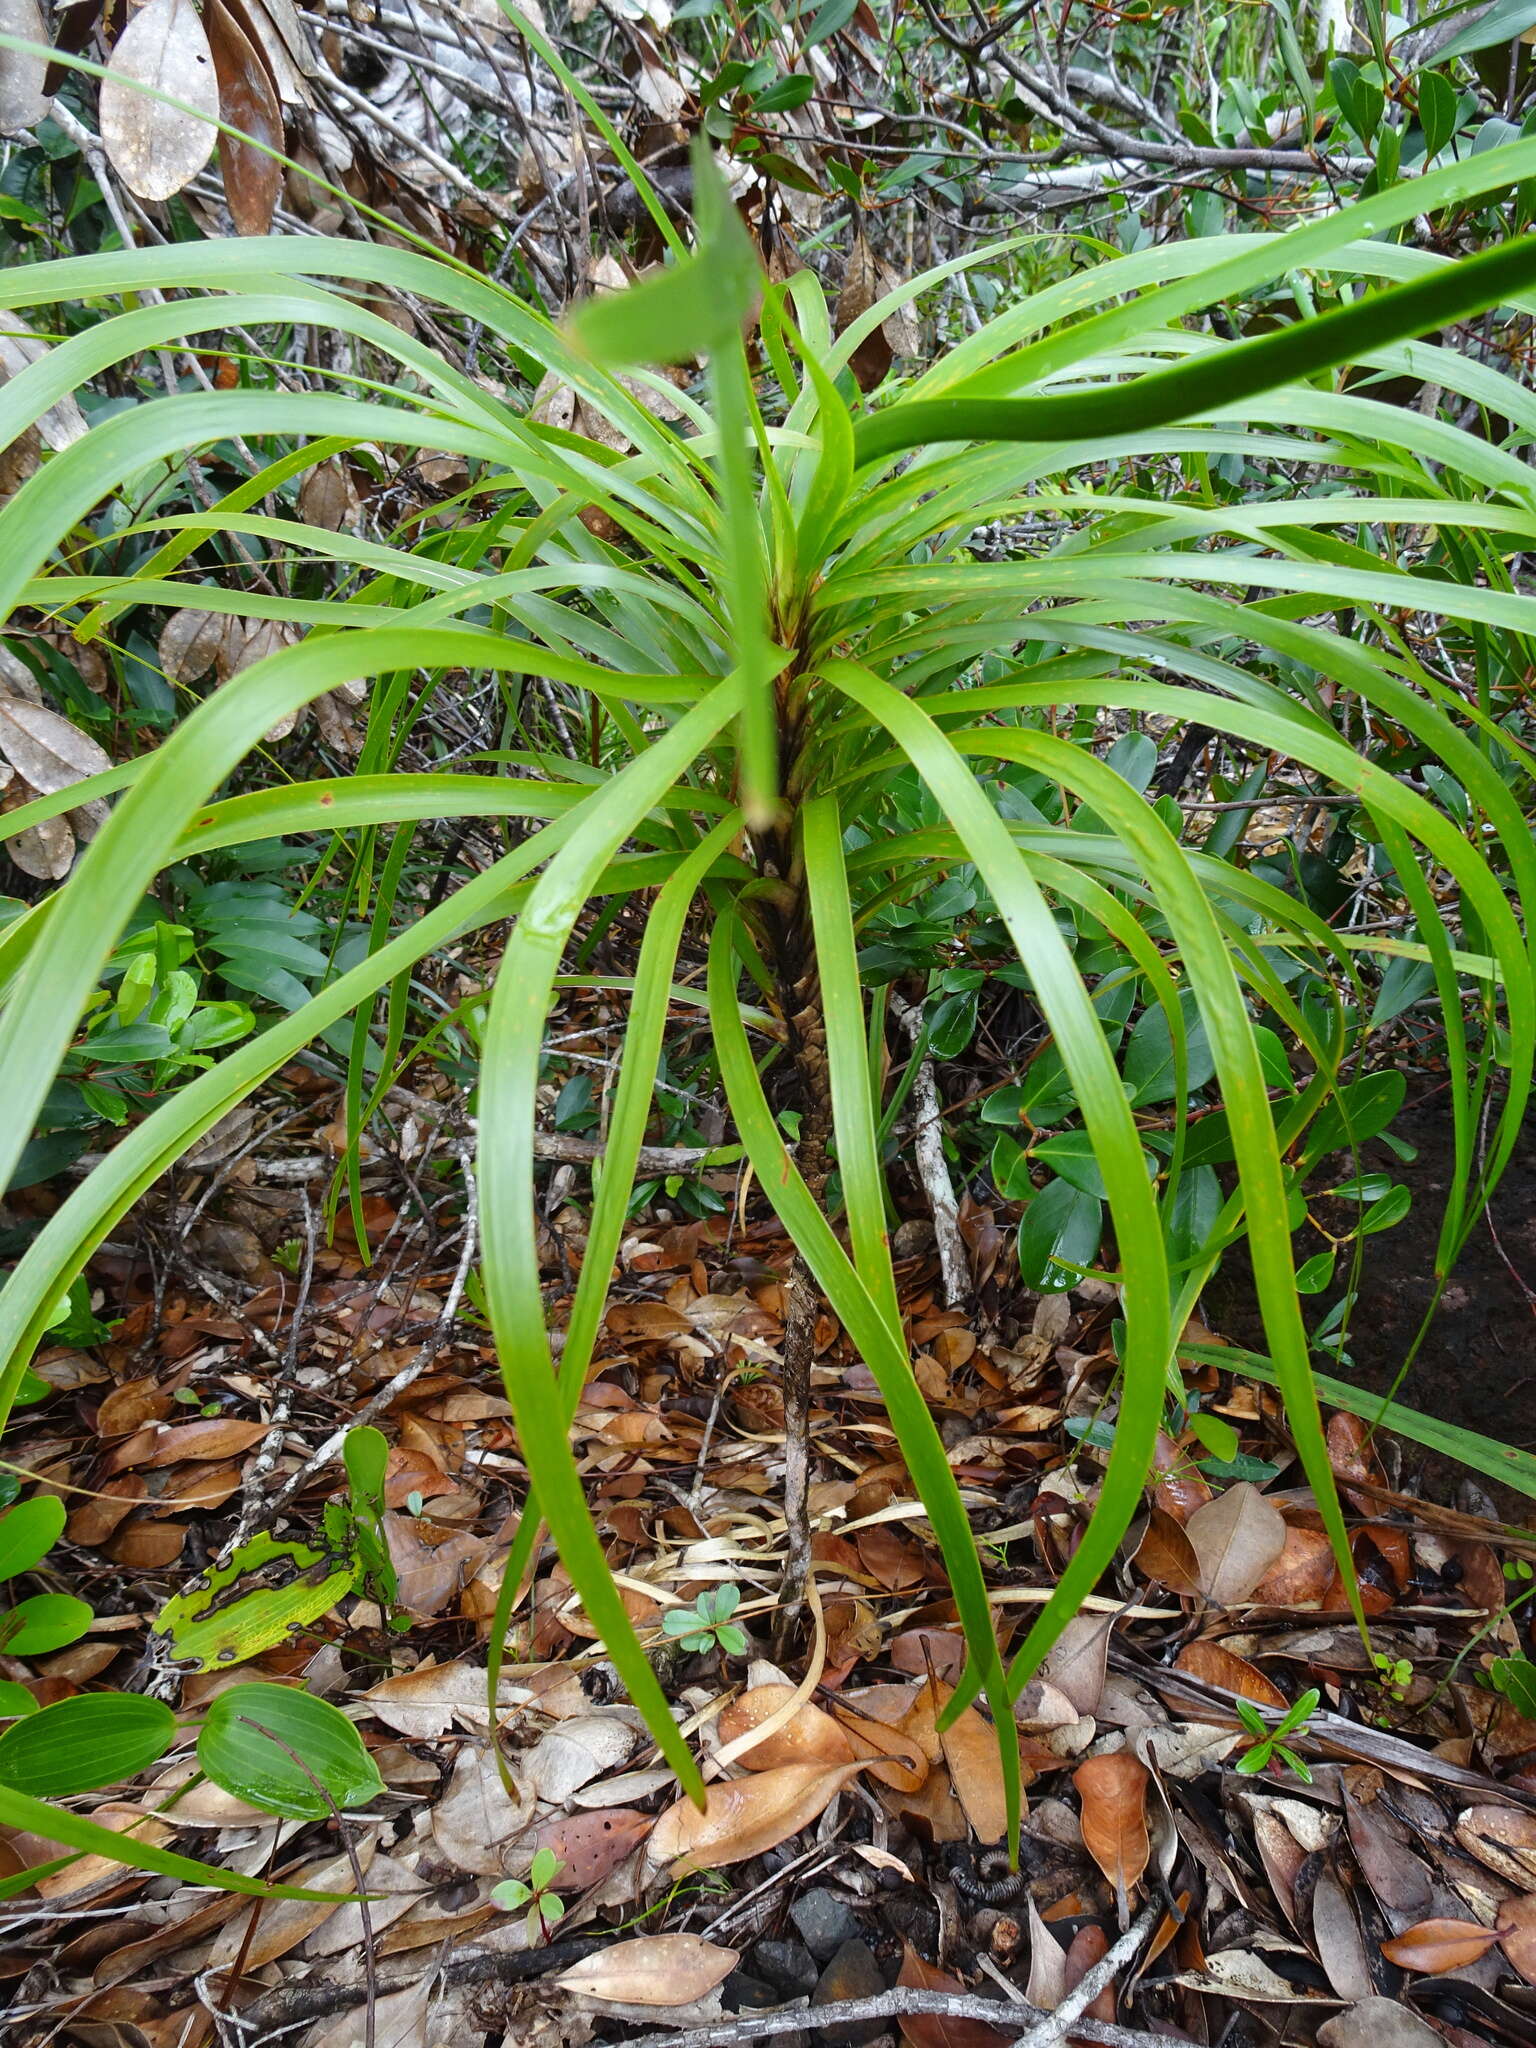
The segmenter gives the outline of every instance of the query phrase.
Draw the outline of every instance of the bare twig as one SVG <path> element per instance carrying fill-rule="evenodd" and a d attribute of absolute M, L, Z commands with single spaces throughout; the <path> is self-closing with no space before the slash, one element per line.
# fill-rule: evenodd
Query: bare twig
<path fill-rule="evenodd" d="M 958 1207 L 944 1154 L 942 1112 L 931 1060 L 921 1058 L 912 1091 L 915 1109 L 913 1135 L 916 1164 L 932 1214 L 947 1306 L 960 1307 L 970 1303 L 972 1289 L 968 1262 L 958 1223 Z M 893 1013 L 916 1045 L 922 1033 L 921 1010 L 906 1003 L 893 987 L 889 999 Z"/>

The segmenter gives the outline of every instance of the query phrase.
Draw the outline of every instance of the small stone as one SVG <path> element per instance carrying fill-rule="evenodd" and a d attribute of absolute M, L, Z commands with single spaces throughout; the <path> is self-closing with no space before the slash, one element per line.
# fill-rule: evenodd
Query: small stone
<path fill-rule="evenodd" d="M 792 1937 L 785 1939 L 766 1939 L 757 1943 L 751 1954 L 754 1971 L 788 1998 L 811 1996 L 819 1979 L 817 1965 L 809 1950 L 801 1940 Z"/>
<path fill-rule="evenodd" d="M 852 1938 L 840 1945 L 823 1972 L 811 2001 L 814 2008 L 878 1996 L 887 1988 L 878 1962 L 866 1942 Z M 865 2048 L 883 2035 L 884 2023 L 877 2019 L 827 2026 L 819 2029 L 819 2038 L 831 2048 Z"/>
<path fill-rule="evenodd" d="M 790 1908 L 790 1916 L 812 1956 L 824 1964 L 846 1944 L 855 1940 L 862 1930 L 859 1918 L 844 1898 L 826 1888 L 814 1888 L 803 1894 Z"/>
<path fill-rule="evenodd" d="M 721 1987 L 721 2000 L 724 2010 L 731 2012 L 745 2012 L 777 2008 L 783 2001 L 781 1994 L 774 1986 L 757 1977 L 738 1969 L 730 1974 Z"/>

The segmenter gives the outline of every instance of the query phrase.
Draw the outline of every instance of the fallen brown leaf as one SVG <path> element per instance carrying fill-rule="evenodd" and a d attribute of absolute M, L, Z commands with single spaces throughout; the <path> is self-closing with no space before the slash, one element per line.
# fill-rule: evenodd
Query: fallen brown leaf
<path fill-rule="evenodd" d="M 1186 1645 L 1176 1660 L 1175 1667 L 1207 1684 L 1263 1706 L 1284 1710 L 1290 1704 L 1283 1692 L 1252 1664 L 1216 1643 L 1201 1639 Z"/>
<path fill-rule="evenodd" d="M 1127 1922 L 1127 1899 L 1145 1870 L 1151 1849 L 1145 1804 L 1151 1775 L 1143 1764 L 1126 1749 L 1086 1759 L 1072 1775 L 1082 1803 L 1081 1824 L 1084 1845 L 1115 1890 L 1120 1909 L 1122 1926 Z"/>
<path fill-rule="evenodd" d="M 1480 1959 L 1499 1938 L 1498 1931 L 1473 1922 L 1441 1918 L 1428 1920 L 1381 1944 L 1381 1954 L 1401 1968 L 1419 1974 L 1437 1974 L 1464 1968 Z"/>
<path fill-rule="evenodd" d="M 560 1862 L 551 1887 L 557 1891 L 583 1891 L 604 1879 L 649 1835 L 654 1824 L 653 1817 L 627 1808 L 601 1808 L 548 1822 L 535 1836 L 534 1849 L 550 1849 Z"/>
<path fill-rule="evenodd" d="M 835 1765 L 851 1761 L 855 1753 L 851 1740 L 830 1714 L 808 1701 L 801 1704 L 786 1724 L 740 1755 L 740 1762 L 750 1771 L 762 1771 L 788 1764 L 805 1763 Z M 796 1689 L 786 1683 L 771 1683 L 750 1688 L 721 1712 L 717 1725 L 722 1744 L 730 1744 L 782 1710 L 794 1697 Z"/>
<path fill-rule="evenodd" d="M 676 1877 L 704 1868 L 739 1862 L 773 1848 L 816 1820 L 838 1791 L 865 1766 L 862 1760 L 840 1765 L 794 1764 L 709 1786 L 703 1812 L 685 1797 L 661 1814 L 648 1842 L 648 1860 Z"/>
<path fill-rule="evenodd" d="M 911 2048 L 995 2048 L 1013 2038 L 981 2021 L 938 2014 L 902 2015 L 899 2023 L 902 2036 Z M 926 1962 L 907 1941 L 903 1943 L 903 1962 L 896 1981 L 899 1987 L 949 1994 L 963 1993 L 966 1987 L 954 1977 Z"/>
<path fill-rule="evenodd" d="M 658 2007 L 687 2005 L 704 1996 L 728 1976 L 738 1960 L 737 1952 L 688 1932 L 635 1938 L 615 1944 L 574 1964 L 555 1980 L 564 1990 L 610 2001 Z"/>
<path fill-rule="evenodd" d="M 1281 1514 L 1251 1482 L 1244 1481 L 1230 1487 L 1218 1497 L 1195 1510 L 1187 1523 L 1187 1535 L 1198 1559 L 1200 1589 L 1216 1603 L 1227 1607 L 1245 1600 L 1283 1553 L 1288 1529 Z"/>

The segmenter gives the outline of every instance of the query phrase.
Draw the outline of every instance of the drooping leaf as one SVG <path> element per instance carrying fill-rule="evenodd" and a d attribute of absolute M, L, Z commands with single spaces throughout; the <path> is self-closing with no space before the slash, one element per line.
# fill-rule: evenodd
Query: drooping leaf
<path fill-rule="evenodd" d="M 274 83 L 265 64 L 233 13 L 221 0 L 206 0 L 204 19 L 217 79 L 220 115 L 227 123 L 274 150 L 281 150 L 284 137 L 282 113 Z M 248 237 L 269 233 L 281 186 L 284 169 L 276 157 L 226 133 L 218 137 L 222 182 L 237 233 Z"/>

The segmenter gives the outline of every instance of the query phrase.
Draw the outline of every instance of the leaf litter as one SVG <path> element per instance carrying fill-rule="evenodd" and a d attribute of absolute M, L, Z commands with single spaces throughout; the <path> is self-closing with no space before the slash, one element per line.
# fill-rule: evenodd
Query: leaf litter
<path fill-rule="evenodd" d="M 377 2038 L 424 2045 L 451 2022 L 510 2043 L 607 2041 L 815 1999 L 820 2015 L 875 1988 L 1059 2003 L 1125 1937 L 1137 1948 L 1088 2002 L 1083 2019 L 1211 2041 L 1236 2020 L 1350 2048 L 1383 2004 L 1432 2039 L 1521 2041 L 1536 2014 L 1536 1723 L 1490 1681 L 1495 1661 L 1524 1655 L 1518 1575 L 1534 1546 L 1481 1501 L 1446 1510 L 1401 1492 L 1394 1446 L 1335 1413 L 1328 1439 L 1377 1596 L 1371 1661 L 1349 1621 L 1311 1498 L 1265 1392 L 1204 1362 L 1185 1369 L 1273 1477 L 1225 1478 L 1194 1440 L 1164 1439 L 1142 1523 L 1016 1706 L 1027 1799 L 1020 1869 L 1009 1869 L 998 1749 L 982 1707 L 951 1708 L 965 1657 L 941 1563 L 844 1333 L 824 1311 L 813 1378 L 815 1569 L 820 1616 L 781 1665 L 767 1659 L 784 1534 L 776 1506 L 783 1426 L 774 1377 L 791 1249 L 766 1213 L 736 1222 L 640 1218 L 626 1244 L 574 1434 L 614 1571 L 711 1780 L 702 1813 L 660 1765 L 547 1545 L 518 1607 L 492 1717 L 485 1698 L 486 1636 L 524 1493 L 522 1465 L 484 1333 L 462 1320 L 386 1404 L 385 1529 L 407 1633 L 364 1588 L 224 1670 L 180 1674 L 181 1706 L 199 1715 L 234 1681 L 306 1687 L 341 1706 L 367 1747 L 383 1791 L 343 1823 L 283 1819 L 215 1792 L 178 1761 L 96 1797 L 95 1818 L 238 1871 L 348 1893 L 363 1870 L 370 1906 L 211 1898 L 96 1857 L 45 1876 L 54 1846 L 21 1833 L 3 1841 L 12 2001 L 74 2038 L 217 2044 L 217 2012 L 316 2047 L 359 2038 L 372 1966 Z M 222 1183 L 216 1217 L 255 1245 L 239 1281 L 190 1264 L 160 1294 L 132 1256 L 107 1250 L 92 1271 L 107 1340 L 42 1352 L 36 1370 L 52 1391 L 16 1432 L 14 1460 L 69 1509 L 59 1582 L 91 1573 L 98 1619 L 81 1641 L 13 1671 L 45 1702 L 131 1679 L 160 1606 L 238 1525 L 302 1551 L 342 1476 L 314 1458 L 337 1411 L 353 1413 L 418 1357 L 452 1285 L 451 1238 L 378 1279 L 347 1220 L 315 1254 L 298 1379 L 275 1463 L 265 1466 L 275 1364 L 293 1337 L 293 1296 L 271 1253 L 296 1233 L 291 1158 L 325 1169 L 330 1100 L 294 1075 L 303 1114 Z M 1005 1650 L 1039 1609 L 1102 1471 L 1102 1449 L 1066 1429 L 1070 1386 L 1112 1404 L 1111 1303 L 1056 1296 L 1026 1405 L 1015 1391 L 1036 1308 L 993 1273 L 974 1311 L 942 1307 L 932 1238 L 911 1230 L 896 1269 L 910 1338 L 986 1553 Z M 661 1618 L 728 1584 L 748 1654 L 684 1648 Z M 1009 2039 L 1016 2028 L 930 2010 L 865 2023 L 919 2044 Z M 545 1247 L 557 1323 L 581 1250 L 583 1217 L 554 1211 Z M 365 1168 L 363 1216 L 377 1242 L 400 1230 L 400 1184 L 380 1160 Z M 1315 1688 L 1319 1708 L 1284 1740 L 1310 1773 L 1245 1760 L 1289 1706 Z M 559 1914 L 529 1927 L 491 1895 L 544 1872 Z M 53 739 L 23 713 L 16 748 Z"/>

